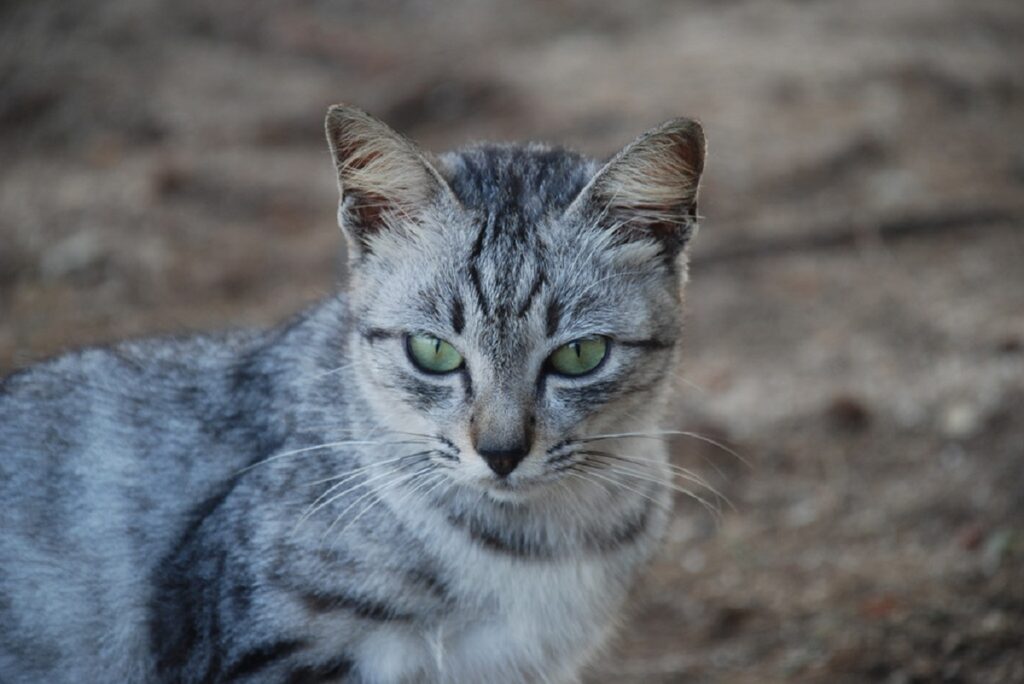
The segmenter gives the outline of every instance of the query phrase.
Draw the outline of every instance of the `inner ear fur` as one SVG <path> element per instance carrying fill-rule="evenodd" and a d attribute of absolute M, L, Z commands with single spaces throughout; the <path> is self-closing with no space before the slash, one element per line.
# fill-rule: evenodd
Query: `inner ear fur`
<path fill-rule="evenodd" d="M 395 219 L 413 219 L 418 211 L 441 195 L 450 193 L 445 182 L 424 153 L 411 141 L 360 109 L 346 105 L 334 105 L 328 109 L 325 125 L 328 141 L 336 169 L 339 188 L 339 223 L 355 247 L 365 250 L 379 233 L 392 227 Z"/>
<path fill-rule="evenodd" d="M 694 231 L 697 218 L 697 196 L 704 165 L 706 143 L 702 127 L 698 122 L 685 118 L 677 118 L 666 122 L 640 136 L 620 151 L 599 171 L 574 204 L 575 208 L 597 212 L 603 227 L 615 231 L 622 240 L 656 239 L 674 252 L 684 247 Z"/>

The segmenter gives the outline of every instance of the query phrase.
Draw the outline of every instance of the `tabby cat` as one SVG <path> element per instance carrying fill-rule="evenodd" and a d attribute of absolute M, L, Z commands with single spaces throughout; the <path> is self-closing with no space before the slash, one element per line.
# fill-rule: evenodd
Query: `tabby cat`
<path fill-rule="evenodd" d="M 693 120 L 674 119 L 642 135 L 604 165 L 556 146 L 484 144 L 434 157 L 355 107 L 334 106 L 325 125 L 340 187 L 339 221 L 348 240 L 351 279 L 347 293 L 330 297 L 276 330 L 129 342 L 66 354 L 0 380 L 0 679 L 4 682 L 572 682 L 609 638 L 622 614 L 628 591 L 666 528 L 673 475 L 661 442 L 636 438 L 655 431 L 678 357 L 685 249 L 696 228 L 696 196 L 704 155 L 703 131 Z"/>

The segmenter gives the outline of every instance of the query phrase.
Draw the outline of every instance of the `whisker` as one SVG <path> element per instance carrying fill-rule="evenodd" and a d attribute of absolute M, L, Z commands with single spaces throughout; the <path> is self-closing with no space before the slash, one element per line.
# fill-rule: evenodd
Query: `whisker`
<path fill-rule="evenodd" d="M 564 470 L 567 476 L 575 477 L 593 485 L 599 486 L 607 493 L 609 497 L 614 497 L 615 495 L 608 485 L 595 479 L 586 476 L 585 472 L 580 468 L 572 467 Z"/>
<path fill-rule="evenodd" d="M 448 479 L 444 474 L 435 470 L 431 475 L 435 476 L 436 481 L 429 479 L 429 475 L 424 477 L 424 483 L 420 483 L 408 490 L 404 498 L 400 498 L 396 505 L 400 502 L 403 504 L 415 495 L 422 497 L 426 497 L 435 490 Z M 423 484 L 430 482 L 434 483 L 423 490 Z"/>
<path fill-rule="evenodd" d="M 422 483 L 418 483 L 395 502 L 392 507 L 397 507 L 400 502 L 402 506 L 415 494 L 424 498 L 428 497 L 441 486 L 447 483 L 450 489 L 454 484 L 450 479 L 440 472 L 436 471 L 425 476 Z M 424 491 L 420 491 L 425 483 L 434 483 L 427 487 Z M 383 500 L 378 496 L 374 503 L 379 503 Z M 431 475 L 436 476 L 436 481 L 429 479 Z M 343 534 L 345 527 L 338 534 Z"/>
<path fill-rule="evenodd" d="M 341 441 L 329 442 L 313 446 L 296 449 L 276 454 L 267 458 L 249 465 L 239 470 L 237 474 L 241 474 L 258 466 L 287 457 L 319 450 L 335 448 L 342 446 L 388 445 L 416 444 L 421 442 L 407 440 L 391 441 L 355 440 L 343 440 Z"/>
<path fill-rule="evenodd" d="M 347 512 L 371 496 L 376 497 L 379 491 L 369 487 L 368 491 L 363 494 L 341 511 L 331 524 L 324 532 L 321 536 L 321 540 L 324 540 L 334 528 L 344 517 Z M 399 480 L 404 481 L 413 478 L 421 472 L 425 472 L 426 468 L 422 471 L 418 471 L 414 473 L 396 476 L 394 480 L 385 484 L 385 486 L 394 484 Z M 395 473 L 389 473 L 391 476 Z"/>
<path fill-rule="evenodd" d="M 333 369 L 314 374 L 314 375 L 304 377 L 304 380 L 316 380 L 326 376 L 341 372 L 355 366 L 354 362 L 337 367 Z"/>
<path fill-rule="evenodd" d="M 369 505 L 365 506 L 359 513 L 342 528 L 338 531 L 337 536 L 341 537 L 348 528 L 356 523 L 360 518 L 371 510 L 376 506 L 382 503 L 383 499 L 379 496 L 375 496 Z M 404 497 L 399 497 L 402 502 L 408 500 L 410 493 L 422 487 L 425 482 L 432 482 L 432 480 L 428 479 L 431 474 L 436 475 L 441 475 L 436 473 L 428 473 L 421 482 L 417 482 L 414 487 L 406 492 Z M 386 489 L 392 488 L 385 485 L 385 487 L 375 491 L 379 494 Z M 416 478 L 410 478 L 413 482 Z"/>
<path fill-rule="evenodd" d="M 361 432 L 361 429 L 353 429 L 340 427 L 341 423 L 319 423 L 317 424 L 303 424 L 297 429 L 304 430 L 327 430 L 340 434 Z M 438 435 L 407 431 L 389 429 L 381 431 L 383 435 L 402 435 L 406 436 L 417 437 L 428 440 L 444 443 L 446 440 Z"/>
<path fill-rule="evenodd" d="M 678 373 L 673 373 L 673 376 L 679 381 L 703 394 L 707 394 L 707 390 L 703 387 Z"/>
<path fill-rule="evenodd" d="M 652 275 L 653 271 L 643 270 L 636 270 L 634 271 L 629 271 L 613 273 L 599 279 L 591 283 L 585 288 L 579 292 L 577 296 L 581 298 L 590 293 L 594 288 L 607 281 L 615 278 L 619 278 L 631 276 L 648 276 Z"/>
<path fill-rule="evenodd" d="M 395 430 L 397 431 L 391 431 L 397 434 L 401 434 L 411 436 L 415 436 L 425 438 L 430 440 L 443 442 L 444 440 L 439 436 L 430 434 Z"/>
<path fill-rule="evenodd" d="M 422 451 L 404 455 L 381 461 L 375 461 L 359 467 L 334 476 L 323 478 L 305 483 L 306 486 L 313 486 L 340 479 L 346 479 L 353 475 L 381 466 L 415 456 L 419 456 L 429 454 L 436 450 L 425 450 Z"/>
<path fill-rule="evenodd" d="M 368 497 L 375 497 L 379 502 L 379 494 L 385 490 L 390 489 L 399 484 L 414 479 L 418 476 L 431 470 L 429 466 L 413 473 L 398 476 L 389 482 L 378 488 L 369 488 L 367 492 L 358 498 L 341 511 L 331 524 L 322 535 L 322 539 L 325 539 L 339 522 L 344 518 L 345 514 Z M 339 537 L 354 522 L 368 509 L 361 511 L 357 517 L 347 523 L 339 532 Z"/>
<path fill-rule="evenodd" d="M 672 482 L 667 482 L 655 477 L 648 473 L 612 464 L 604 464 L 604 467 L 613 472 L 618 472 L 625 475 L 639 479 L 662 485 L 672 490 L 684 495 L 697 501 L 717 518 L 721 517 L 721 509 L 691 490 L 676 483 Z M 728 503 L 732 507 L 731 503 L 724 497 L 712 488 L 708 489 L 717 496 Z"/>
<path fill-rule="evenodd" d="M 569 510 L 573 516 L 580 524 L 584 524 L 586 521 L 582 513 L 583 502 L 578 493 L 571 488 L 564 480 L 560 479 L 554 482 L 565 492 L 567 497 L 571 497 L 577 504 L 569 506 Z"/>
<path fill-rule="evenodd" d="M 605 451 L 589 451 L 581 450 L 575 453 L 615 459 L 643 467 L 648 464 L 667 468 L 672 474 L 705 488 L 719 498 L 728 503 L 731 508 L 735 509 L 731 502 L 704 478 L 692 470 L 664 461 L 633 456 L 626 456 Z"/>
<path fill-rule="evenodd" d="M 649 494 L 628 485 L 619 480 L 606 477 L 592 469 L 587 467 L 586 463 L 579 463 L 578 465 L 587 471 L 591 475 L 607 481 L 614 485 L 619 486 L 632 492 L 669 511 L 671 507 L 663 502 L 659 501 Z"/>
<path fill-rule="evenodd" d="M 701 452 L 698 455 L 701 461 L 711 467 L 722 480 L 724 481 L 729 479 L 725 472 L 719 467 L 718 463 L 706 453 Z M 634 415 L 630 416 L 635 420 L 643 420 L 635 415 Z M 736 457 L 741 463 L 744 460 L 737 454 Z"/>
<path fill-rule="evenodd" d="M 403 435 L 420 437 L 437 441 L 441 441 L 438 435 L 400 430 L 384 429 L 374 428 L 370 430 L 371 435 L 381 434 L 394 435 Z M 359 428 L 348 428 L 342 427 L 345 423 L 320 423 L 318 424 L 306 424 L 300 427 L 328 429 L 334 428 L 337 432 L 346 433 L 357 432 L 363 430 Z"/>
<path fill-rule="evenodd" d="M 339 499 L 356 490 L 367 486 L 367 484 L 373 480 L 391 476 L 401 473 L 401 469 L 397 468 L 392 468 L 385 472 L 368 479 L 360 481 L 350 487 L 344 489 L 340 492 L 331 494 L 336 488 L 344 486 L 348 482 L 343 482 L 335 485 L 323 493 L 307 506 L 296 522 L 293 531 L 298 529 L 299 526 L 318 512 Z"/>
<path fill-rule="evenodd" d="M 403 466 L 399 465 L 362 481 L 337 493 L 331 494 L 335 490 L 351 481 L 351 476 L 329 488 L 309 505 L 296 524 L 296 527 L 323 508 L 349 493 L 361 487 L 365 487 L 370 483 L 403 471 Z M 430 452 L 418 452 L 395 459 L 400 461 L 409 458 L 420 456 Z M 356 472 L 353 477 L 358 476 Z"/>
<path fill-rule="evenodd" d="M 752 467 L 748 460 L 729 447 L 713 439 L 695 432 L 675 430 L 659 430 L 648 432 L 628 432 L 601 434 L 578 438 L 579 442 L 600 441 L 609 439 L 630 438 L 663 439 L 674 436 L 686 436 L 706 443 L 718 448 L 734 457 L 748 467 Z"/>

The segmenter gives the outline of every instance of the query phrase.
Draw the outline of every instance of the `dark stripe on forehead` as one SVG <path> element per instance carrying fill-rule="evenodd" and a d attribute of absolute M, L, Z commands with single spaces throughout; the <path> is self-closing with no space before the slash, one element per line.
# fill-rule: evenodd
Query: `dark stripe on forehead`
<path fill-rule="evenodd" d="M 432 291 L 428 288 L 417 293 L 416 300 L 418 308 L 425 315 L 433 320 L 437 320 L 441 318 L 441 314 L 439 310 L 439 304 L 441 297 L 436 291 Z"/>
<path fill-rule="evenodd" d="M 545 214 L 562 210 L 574 199 L 589 180 L 595 168 L 592 162 L 576 153 L 564 149 L 538 146 L 513 146 L 485 145 L 470 148 L 454 153 L 449 158 L 449 184 L 460 201 L 468 209 L 491 213 L 499 208 L 514 203 L 514 210 L 529 224 L 536 222 Z"/>
<path fill-rule="evenodd" d="M 526 301 L 519 302 L 520 278 L 527 261 L 530 246 L 537 238 L 537 227 L 551 216 L 563 210 L 587 183 L 594 171 L 594 163 L 579 155 L 562 149 L 539 146 L 506 146 L 484 145 L 446 155 L 443 161 L 449 184 L 464 207 L 473 213 L 480 225 L 471 245 L 466 265 L 467 275 L 482 314 L 489 318 L 508 319 L 528 313 L 545 281 L 538 275 L 529 288 Z"/>
<path fill-rule="evenodd" d="M 562 309 L 562 305 L 560 301 L 553 296 L 548 304 L 546 315 L 546 333 L 548 337 L 554 337 L 558 330 L 561 321 Z"/>
<path fill-rule="evenodd" d="M 537 274 L 533 284 L 524 302 L 519 308 L 517 314 L 519 318 L 523 318 L 529 310 L 536 296 L 546 281 L 546 277 L 544 271 L 538 267 Z"/>
<path fill-rule="evenodd" d="M 489 314 L 490 306 L 484 292 L 478 265 L 489 231 L 493 224 L 495 216 L 491 214 L 483 220 L 469 256 L 469 276 L 481 310 L 485 316 Z"/>
<path fill-rule="evenodd" d="M 507 183 L 503 189 L 504 204 L 498 208 L 501 224 L 503 229 L 501 237 L 505 237 L 506 245 L 510 240 L 514 245 L 525 242 L 528 236 L 527 232 L 530 222 L 523 214 L 522 198 L 529 196 L 524 192 L 522 178 L 517 175 L 513 175 L 508 178 Z"/>
<path fill-rule="evenodd" d="M 471 283 L 474 289 L 479 306 L 483 315 L 489 315 L 489 304 L 483 290 L 479 272 L 475 263 L 471 263 L 469 267 L 469 274 Z"/>
<path fill-rule="evenodd" d="M 451 322 L 452 328 L 456 334 L 461 334 L 463 331 L 465 323 L 463 305 L 461 300 L 457 295 L 453 300 L 451 308 Z"/>
<path fill-rule="evenodd" d="M 472 247 L 469 259 L 471 263 L 475 263 L 482 253 L 484 244 L 490 224 L 494 217 L 491 217 L 487 220 L 482 222 L 480 229 Z"/>

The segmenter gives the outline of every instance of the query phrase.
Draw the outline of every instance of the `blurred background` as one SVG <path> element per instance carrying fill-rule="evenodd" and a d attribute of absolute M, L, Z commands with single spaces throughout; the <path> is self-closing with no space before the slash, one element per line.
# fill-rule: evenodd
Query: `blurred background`
<path fill-rule="evenodd" d="M 6 0 L 0 11 L 0 374 L 73 346 L 137 335 L 273 323 L 332 290 L 339 275 L 341 239 L 335 224 L 335 181 L 321 130 L 325 108 L 337 100 L 357 104 L 436 151 L 481 139 L 557 141 L 605 156 L 646 128 L 678 114 L 702 119 L 710 141 L 702 208 L 706 218 L 694 250 L 685 339 L 688 360 L 667 426 L 696 433 L 671 441 L 675 460 L 702 473 L 729 501 L 717 515 L 680 496 L 668 540 L 615 647 L 593 672 L 591 682 L 1024 682 L 1024 4 L 1016 0 L 761 0 L 525 1 L 327 0 L 109 1 Z"/>

